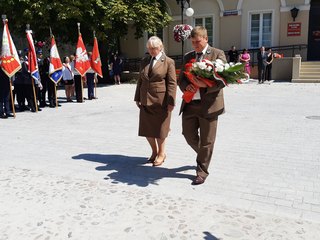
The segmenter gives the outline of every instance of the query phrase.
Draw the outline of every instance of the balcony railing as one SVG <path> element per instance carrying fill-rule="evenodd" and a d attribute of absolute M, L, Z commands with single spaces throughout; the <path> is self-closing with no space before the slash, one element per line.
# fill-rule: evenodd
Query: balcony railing
<path fill-rule="evenodd" d="M 293 45 L 277 46 L 271 47 L 273 52 L 275 52 L 279 54 L 281 54 L 285 57 L 293 57 L 297 54 L 301 54 L 302 51 L 306 51 L 308 46 L 307 44 L 296 44 L 298 45 Z M 128 59 L 124 59 L 124 71 L 134 72 L 138 72 L 140 64 L 141 58 L 126 58 Z M 252 66 L 256 65 L 257 63 L 257 53 L 259 52 L 259 48 L 252 48 L 248 50 L 251 56 L 251 62 Z M 170 56 L 174 61 L 175 59 L 176 67 L 177 69 L 181 68 L 182 60 L 182 59 L 181 55 L 172 55 L 174 56 Z M 227 55 L 228 50 L 224 52 Z M 242 52 L 240 51 L 242 50 L 238 49 L 239 53 Z"/>

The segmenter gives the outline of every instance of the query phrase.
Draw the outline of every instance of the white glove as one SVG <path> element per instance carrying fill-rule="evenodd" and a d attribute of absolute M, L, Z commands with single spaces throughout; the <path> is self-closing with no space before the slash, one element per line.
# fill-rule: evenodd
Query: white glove
<path fill-rule="evenodd" d="M 42 90 L 43 88 L 42 84 L 41 83 L 40 81 L 38 84 L 39 89 Z"/>

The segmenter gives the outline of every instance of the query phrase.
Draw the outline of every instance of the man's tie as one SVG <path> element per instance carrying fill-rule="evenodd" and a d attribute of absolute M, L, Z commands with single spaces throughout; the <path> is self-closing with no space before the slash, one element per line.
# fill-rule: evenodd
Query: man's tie
<path fill-rule="evenodd" d="M 200 62 L 203 54 L 203 52 L 197 52 L 196 55 L 196 61 L 199 62 Z"/>
<path fill-rule="evenodd" d="M 148 76 L 150 76 L 152 71 L 153 64 L 155 59 L 155 57 L 152 57 L 149 65 Z"/>

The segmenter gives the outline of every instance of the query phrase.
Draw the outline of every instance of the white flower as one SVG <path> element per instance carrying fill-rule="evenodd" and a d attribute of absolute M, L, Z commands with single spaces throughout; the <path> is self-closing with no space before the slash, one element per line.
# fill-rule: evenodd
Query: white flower
<path fill-rule="evenodd" d="M 216 71 L 219 72 L 223 72 L 224 70 L 224 66 L 220 65 L 216 65 Z"/>
<path fill-rule="evenodd" d="M 230 66 L 227 62 L 224 66 L 225 71 L 226 70 L 230 68 Z"/>
<path fill-rule="evenodd" d="M 198 68 L 200 68 L 202 70 L 206 69 L 206 63 L 204 62 L 198 62 L 197 66 L 198 64 Z"/>
<path fill-rule="evenodd" d="M 220 65 L 224 65 L 224 62 L 220 59 L 216 59 L 215 62 L 216 64 Z"/>

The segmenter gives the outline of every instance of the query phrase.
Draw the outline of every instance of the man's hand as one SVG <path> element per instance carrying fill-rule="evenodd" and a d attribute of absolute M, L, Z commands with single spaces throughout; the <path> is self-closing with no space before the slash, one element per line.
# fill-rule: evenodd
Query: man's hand
<path fill-rule="evenodd" d="M 200 80 L 196 77 L 194 77 L 193 80 L 198 87 L 200 88 L 204 88 L 208 87 L 207 84 Z"/>
<path fill-rule="evenodd" d="M 188 86 L 187 84 L 186 90 L 192 92 L 196 92 L 197 90 L 197 89 L 193 84 L 189 84 Z"/>

